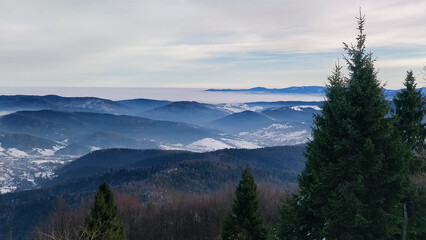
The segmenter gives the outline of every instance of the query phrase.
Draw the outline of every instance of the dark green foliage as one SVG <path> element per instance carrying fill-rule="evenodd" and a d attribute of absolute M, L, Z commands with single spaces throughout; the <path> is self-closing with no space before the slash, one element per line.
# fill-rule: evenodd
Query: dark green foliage
<path fill-rule="evenodd" d="M 408 239 L 418 240 L 422 239 L 426 239 L 426 186 L 413 185 L 411 190 L 409 196 L 407 203 L 408 219 Z"/>
<path fill-rule="evenodd" d="M 108 149 L 96 151 L 86 155 L 57 170 L 56 173 L 59 176 L 52 181 L 47 185 L 52 185 L 64 182 L 74 178 L 80 178 L 92 176 L 112 170 L 127 168 L 140 168 L 153 167 L 172 168 L 177 167 L 183 162 L 194 160 L 205 162 L 218 163 L 224 163 L 234 169 L 238 166 L 245 167 L 248 163 L 256 168 L 275 169 L 282 171 L 288 171 L 289 175 L 294 175 L 303 170 L 304 164 L 303 152 L 305 147 L 303 144 L 298 146 L 286 146 L 272 147 L 257 149 L 227 149 L 204 153 L 198 153 L 182 151 L 148 150 L 120 149 Z M 222 172 L 223 166 L 212 166 Z M 289 181 L 295 182 L 296 178 L 294 178 Z M 193 166 L 194 170 L 199 167 Z"/>
<path fill-rule="evenodd" d="M 94 205 L 91 210 L 90 214 L 87 218 L 84 226 L 82 234 L 84 239 L 112 240 L 126 239 L 123 227 L 120 221 L 117 208 L 115 205 L 114 200 L 113 194 L 108 185 L 104 182 L 99 188 L 99 190 L 96 195 Z"/>
<path fill-rule="evenodd" d="M 422 97 L 421 91 L 416 89 L 415 79 L 413 75 L 413 71 L 408 71 L 404 84 L 405 88 L 400 91 L 393 100 L 395 107 L 395 124 L 403 139 L 408 148 L 414 153 L 421 153 L 424 148 L 424 142 L 426 134 L 425 127 L 422 121 L 426 112 L 425 106 L 426 104 L 426 99 Z M 415 157 L 410 166 L 411 173 L 415 173 L 421 171 L 422 165 L 421 158 Z"/>
<path fill-rule="evenodd" d="M 256 188 L 256 184 L 251 173 L 249 168 L 246 168 L 243 173 L 242 178 L 236 189 L 236 197 L 232 206 L 232 210 L 227 213 L 223 220 L 221 232 L 221 239 L 225 240 L 257 240 L 268 239 L 268 233 L 266 228 L 264 225 L 259 209 L 258 194 Z"/>
<path fill-rule="evenodd" d="M 280 239 L 396 239 L 400 237 L 403 218 L 403 200 L 407 181 L 407 159 L 409 155 L 393 127 L 391 119 L 386 118 L 390 108 L 382 92 L 381 85 L 376 76 L 372 54 L 365 51 L 364 17 L 359 17 L 357 45 L 345 45 L 349 75 L 347 79 L 343 78 L 338 66 L 330 78 L 327 92 L 321 115 L 315 116 L 312 141 L 308 143 L 306 153 L 306 168 L 299 177 L 300 195 L 288 203 L 282 210 L 282 219 L 287 219 L 281 224 L 279 235 Z M 285 222 L 298 224 L 286 225 Z"/>
<path fill-rule="evenodd" d="M 405 144 L 412 154 L 409 166 L 410 172 L 412 179 L 424 177 L 425 167 L 424 142 L 426 133 L 422 121 L 426 112 L 424 108 L 426 101 L 422 96 L 420 90 L 416 90 L 416 85 L 414 76 L 412 71 L 408 71 L 404 84 L 405 88 L 399 93 L 395 97 L 393 101 L 395 105 L 395 124 L 397 129 L 402 137 Z M 425 239 L 426 235 L 426 186 L 412 181 L 406 197 L 407 213 L 408 216 L 406 220 L 407 228 L 407 233 L 408 239 Z"/>
<path fill-rule="evenodd" d="M 276 235 L 277 235 L 278 239 L 291 240 L 304 239 L 305 235 L 300 227 L 305 225 L 311 219 L 301 219 L 301 213 L 300 215 L 301 208 L 297 207 L 297 203 L 299 200 L 299 195 L 293 195 L 286 198 L 283 203 L 279 210 L 279 217 Z M 307 205 L 303 205 L 304 207 Z"/>

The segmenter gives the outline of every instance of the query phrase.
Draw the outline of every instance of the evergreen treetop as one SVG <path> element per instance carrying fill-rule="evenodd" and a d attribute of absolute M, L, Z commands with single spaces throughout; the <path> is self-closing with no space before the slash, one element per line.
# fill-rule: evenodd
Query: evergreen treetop
<path fill-rule="evenodd" d="M 84 227 L 82 234 L 83 238 L 81 239 L 106 240 L 125 240 L 126 238 L 123 227 L 120 221 L 117 208 L 114 202 L 113 194 L 108 185 L 104 182 L 99 188 L 98 192 L 96 193 L 94 205 L 91 210 L 90 214 L 86 219 Z"/>
<path fill-rule="evenodd" d="M 406 146 L 410 149 L 412 154 L 410 164 L 411 184 L 406 196 L 405 209 L 406 218 L 404 224 L 404 237 L 408 236 L 408 239 L 425 239 L 426 235 L 426 186 L 420 182 L 424 181 L 425 173 L 425 153 L 424 149 L 425 133 L 424 125 L 422 121 L 424 117 L 426 100 L 423 98 L 420 90 L 416 90 L 416 80 L 411 70 L 406 72 L 408 73 L 404 81 L 405 88 L 398 93 L 393 100 L 395 107 L 395 124 Z"/>
<path fill-rule="evenodd" d="M 419 153 L 423 150 L 426 133 L 422 121 L 426 112 L 425 106 L 426 104 L 426 100 L 419 89 L 416 89 L 416 80 L 413 73 L 410 69 L 407 73 L 404 83 L 405 88 L 398 92 L 393 100 L 395 107 L 396 126 L 402 136 L 404 141 L 410 150 Z"/>
<path fill-rule="evenodd" d="M 225 240 L 259 240 L 268 239 L 268 233 L 266 227 L 264 226 L 263 219 L 260 214 L 257 189 L 256 188 L 256 184 L 249 168 L 247 167 L 242 174 L 242 178 L 238 185 L 235 193 L 236 195 L 232 206 L 232 210 L 226 214 L 222 224 L 221 235 L 221 239 Z"/>

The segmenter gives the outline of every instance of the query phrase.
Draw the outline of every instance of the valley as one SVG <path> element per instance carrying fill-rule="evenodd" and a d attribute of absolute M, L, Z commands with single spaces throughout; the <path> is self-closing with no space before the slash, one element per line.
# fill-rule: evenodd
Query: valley
<path fill-rule="evenodd" d="M 216 104 L 191 101 L 170 101 L 147 99 L 113 100 L 90 97 L 63 97 L 54 95 L 38 96 L 23 95 L 9 96 L 0 96 L 0 110 L 4 115 L 0 117 L 0 193 L 4 193 L 38 188 L 43 183 L 56 177 L 55 170 L 84 155 L 96 150 L 114 148 L 179 150 L 197 152 L 206 152 L 231 148 L 252 149 L 265 147 L 304 144 L 310 137 L 310 125 L 312 121 L 312 115 L 319 112 L 322 102 L 287 101 L 271 102 L 225 103 Z"/>

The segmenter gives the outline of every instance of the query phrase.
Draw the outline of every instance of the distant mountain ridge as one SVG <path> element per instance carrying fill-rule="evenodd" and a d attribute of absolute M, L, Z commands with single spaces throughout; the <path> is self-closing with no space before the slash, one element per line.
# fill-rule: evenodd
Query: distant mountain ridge
<path fill-rule="evenodd" d="M 42 110 L 46 109 L 68 111 L 82 111 L 97 112 L 101 113 L 114 111 L 115 112 L 124 112 L 129 110 L 128 107 L 120 103 L 111 100 L 93 97 L 63 97 L 55 95 L 47 95 L 43 96 L 31 95 L 0 95 L 0 109 L 3 111 L 35 110 Z"/>
<path fill-rule="evenodd" d="M 328 88 L 321 86 L 301 86 L 299 87 L 277 88 L 256 87 L 248 89 L 210 89 L 204 90 L 210 92 L 240 92 L 259 93 L 282 94 L 314 94 L 325 95 L 326 89 Z M 402 91 L 400 90 L 384 89 L 384 93 L 387 98 L 391 98 L 396 95 L 397 92 Z M 424 88 L 419 88 L 424 97 L 426 94 L 426 87 L 422 87 Z"/>
<path fill-rule="evenodd" d="M 96 97 L 65 97 L 54 95 L 46 95 L 42 96 L 36 95 L 0 95 L 0 111 L 11 111 L 9 112 L 27 110 L 47 110 L 89 112 L 119 114 L 131 114 L 137 116 L 143 112 L 169 104 L 171 101 L 166 101 L 146 99 L 135 99 L 115 101 Z"/>
<path fill-rule="evenodd" d="M 148 140 L 155 139 L 162 141 L 176 143 L 189 143 L 206 137 L 210 137 L 218 135 L 212 130 L 204 129 L 198 126 L 168 121 L 162 121 L 124 115 L 116 115 L 103 113 L 81 112 L 68 112 L 49 110 L 42 110 L 38 111 L 20 111 L 0 117 L 0 130 L 10 132 L 21 133 L 25 133 L 39 137 L 55 140 L 61 140 L 73 138 L 79 135 L 91 134 L 97 132 L 115 132 L 128 137 Z M 170 132 L 176 133 L 171 136 Z"/>
<path fill-rule="evenodd" d="M 263 93 L 273 93 L 278 94 L 276 93 L 287 94 L 325 94 L 325 92 L 326 88 L 321 86 L 303 86 L 299 87 L 277 88 L 253 87 L 255 88 L 245 89 L 208 89 L 204 91 L 215 92 L 244 92 Z"/>

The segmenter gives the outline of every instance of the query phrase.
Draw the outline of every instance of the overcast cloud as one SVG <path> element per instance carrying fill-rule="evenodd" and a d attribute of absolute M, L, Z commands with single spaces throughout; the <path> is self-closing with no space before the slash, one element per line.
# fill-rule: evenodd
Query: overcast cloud
<path fill-rule="evenodd" d="M 360 5 L 366 17 L 367 46 L 378 59 L 376 66 L 380 69 L 379 76 L 388 88 L 401 88 L 406 70 L 413 69 L 418 79 L 422 78 L 420 70 L 426 62 L 426 1 L 417 0 L 378 0 L 374 1 L 330 0 L 319 1 L 269 0 L 258 1 L 250 0 L 233 1 L 225 0 L 204 1 L 196 0 L 140 1 L 126 0 L 118 1 L 106 0 L 93 1 L 87 0 L 15 1 L 0 0 L 0 86 L 46 86 L 161 87 L 211 87 L 236 88 L 260 86 L 271 87 L 285 87 L 297 85 L 323 85 L 337 59 L 342 57 L 342 42 L 355 42 L 356 33 L 356 18 Z"/>

